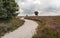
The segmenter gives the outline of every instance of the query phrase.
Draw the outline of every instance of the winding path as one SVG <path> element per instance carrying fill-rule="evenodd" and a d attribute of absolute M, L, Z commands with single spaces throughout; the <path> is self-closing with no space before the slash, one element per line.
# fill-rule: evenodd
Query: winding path
<path fill-rule="evenodd" d="M 36 29 L 38 24 L 35 22 L 31 20 L 24 19 L 25 21 L 24 25 L 23 25 L 14 31 L 6 34 L 6 35 L 1 38 L 32 38 L 33 34 L 34 36 L 35 30 Z"/>

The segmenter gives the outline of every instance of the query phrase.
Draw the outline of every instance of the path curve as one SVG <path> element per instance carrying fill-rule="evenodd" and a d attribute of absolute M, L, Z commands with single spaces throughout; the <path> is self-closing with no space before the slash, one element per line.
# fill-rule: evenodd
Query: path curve
<path fill-rule="evenodd" d="M 34 34 L 36 30 L 34 29 L 36 29 L 38 24 L 35 22 L 31 20 L 24 19 L 25 21 L 24 25 L 23 25 L 14 31 L 9 33 L 5 34 L 6 35 L 1 38 L 32 38 L 32 37 Z"/>

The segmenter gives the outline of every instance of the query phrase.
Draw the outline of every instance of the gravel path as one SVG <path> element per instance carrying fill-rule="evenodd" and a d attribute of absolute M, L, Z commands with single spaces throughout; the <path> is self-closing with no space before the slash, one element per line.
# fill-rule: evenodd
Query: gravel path
<path fill-rule="evenodd" d="M 24 19 L 25 21 L 24 25 L 23 25 L 14 31 L 9 33 L 5 34 L 6 35 L 1 38 L 32 38 L 32 37 L 34 34 L 36 30 L 34 29 L 36 29 L 38 24 L 34 21 L 30 20 Z"/>

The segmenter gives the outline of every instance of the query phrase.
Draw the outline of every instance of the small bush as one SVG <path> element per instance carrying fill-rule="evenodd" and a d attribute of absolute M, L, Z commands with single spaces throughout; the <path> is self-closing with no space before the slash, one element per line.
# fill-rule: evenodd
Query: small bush
<path fill-rule="evenodd" d="M 38 35 L 36 34 L 35 33 L 33 37 L 32 35 L 32 38 L 38 38 Z"/>

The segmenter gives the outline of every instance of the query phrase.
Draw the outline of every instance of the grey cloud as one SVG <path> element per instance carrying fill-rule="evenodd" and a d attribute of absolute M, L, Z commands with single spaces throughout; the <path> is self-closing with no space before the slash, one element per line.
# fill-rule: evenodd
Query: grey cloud
<path fill-rule="evenodd" d="M 22 2 L 28 2 L 25 0 L 19 0 Z"/>
<path fill-rule="evenodd" d="M 27 0 L 19 0 L 16 2 L 21 3 L 20 5 L 20 9 L 22 9 L 24 12 L 23 12 L 24 14 L 33 14 L 33 13 L 35 10 L 42 11 L 42 13 L 44 13 L 44 14 L 48 14 L 49 12 L 51 14 L 53 13 L 54 14 L 54 13 L 57 13 L 58 14 L 59 13 L 60 14 L 59 12 L 60 12 L 60 7 L 57 7 L 60 6 L 59 4 L 60 4 L 59 2 L 58 5 L 56 4 L 57 2 L 56 1 L 59 1 L 59 0 L 39 0 L 42 4 L 37 4 L 38 3 L 34 4 L 34 1 L 37 1 L 37 0 L 31 0 L 29 3 Z M 22 5 L 22 1 L 24 3 L 24 5 Z M 18 1 L 20 1 L 20 2 L 18 2 Z M 56 3 L 55 3 L 56 2 Z"/>

